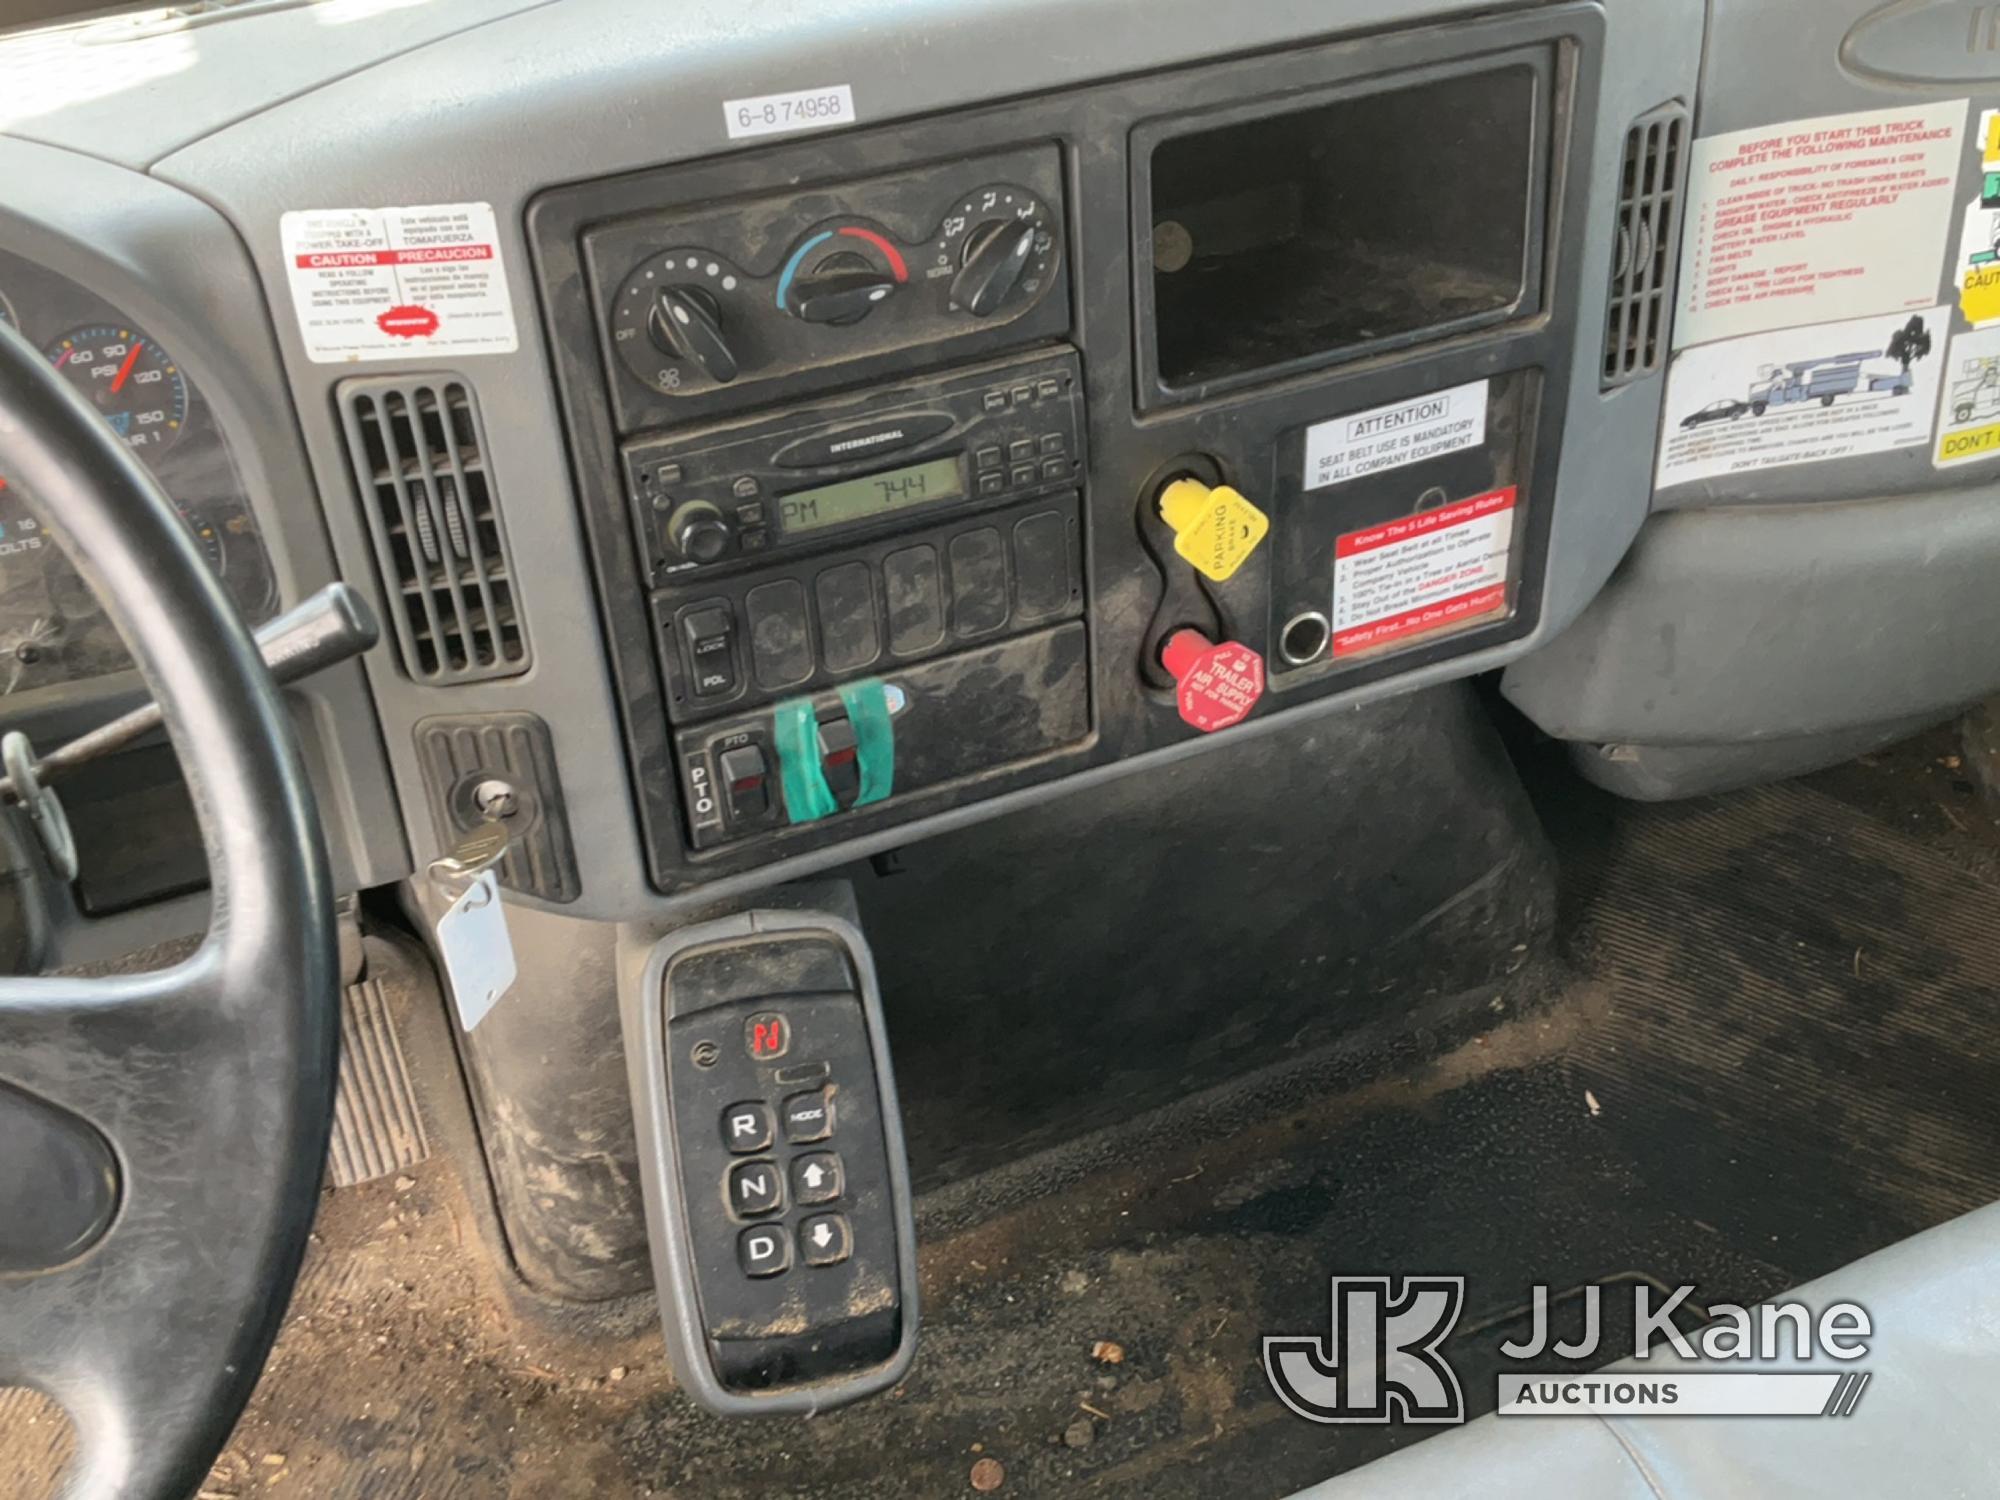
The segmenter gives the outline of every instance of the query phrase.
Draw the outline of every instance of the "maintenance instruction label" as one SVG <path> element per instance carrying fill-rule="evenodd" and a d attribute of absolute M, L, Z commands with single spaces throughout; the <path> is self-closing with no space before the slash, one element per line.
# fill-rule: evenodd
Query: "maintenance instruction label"
<path fill-rule="evenodd" d="M 1302 484 L 1307 491 L 1480 445 L 1484 441 L 1488 400 L 1488 381 L 1483 380 L 1315 424 L 1306 431 Z"/>
<path fill-rule="evenodd" d="M 1429 633 L 1504 614 L 1508 607 L 1508 570 L 1517 491 L 1509 487 L 1338 537 L 1335 548 L 1331 649 L 1334 657 L 1350 656 Z"/>
<path fill-rule="evenodd" d="M 315 363 L 431 358 L 441 354 L 495 354 L 515 351 L 519 339 L 492 205 L 482 202 L 383 208 L 292 211 L 281 216 L 281 237 L 295 313 L 307 355 Z"/>
<path fill-rule="evenodd" d="M 1942 350 L 1932 351 L 1949 326 L 1949 309 L 1934 305 L 1914 314 L 1893 312 L 1867 318 L 1762 333 L 1683 351 L 1675 357 L 1668 380 L 1656 486 L 1859 456 L 1928 443 L 1937 406 Z"/>
<path fill-rule="evenodd" d="M 1673 344 L 1676 349 L 1783 327 L 1834 321 L 1870 313 L 1928 308 L 1937 300 L 1938 268 L 1951 225 L 1966 99 L 1815 118 L 1706 137 L 1693 143 Z"/>

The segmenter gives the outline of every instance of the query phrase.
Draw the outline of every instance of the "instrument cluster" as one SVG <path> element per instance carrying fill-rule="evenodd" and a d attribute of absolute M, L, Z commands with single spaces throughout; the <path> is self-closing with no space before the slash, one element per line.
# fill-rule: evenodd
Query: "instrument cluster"
<path fill-rule="evenodd" d="M 258 624 L 277 611 L 275 576 L 230 451 L 211 408 L 165 344 L 121 311 L 70 279 L 20 257 L 0 251 L 0 317 L 29 338 L 139 456 L 174 502 L 199 550 L 248 622 Z M 129 668 L 131 658 L 100 604 L 44 530 L 20 490 L 0 474 L 0 698 Z"/>

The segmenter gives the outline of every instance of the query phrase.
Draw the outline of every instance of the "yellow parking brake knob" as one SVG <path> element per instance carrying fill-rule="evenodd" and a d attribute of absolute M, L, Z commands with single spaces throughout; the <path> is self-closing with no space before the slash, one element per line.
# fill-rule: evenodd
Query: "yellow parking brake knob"
<path fill-rule="evenodd" d="M 1269 529 L 1268 518 L 1237 490 L 1227 486 L 1211 487 L 1194 478 L 1180 478 L 1165 486 L 1158 498 L 1160 516 L 1175 532 L 1175 552 L 1209 579 L 1219 582 L 1228 580 L 1253 553 Z"/>

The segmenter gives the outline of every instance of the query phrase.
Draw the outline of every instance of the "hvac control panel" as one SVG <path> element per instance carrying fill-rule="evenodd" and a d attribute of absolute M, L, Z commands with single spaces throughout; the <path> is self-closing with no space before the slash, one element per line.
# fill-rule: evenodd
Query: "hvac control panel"
<path fill-rule="evenodd" d="M 732 410 L 834 384 L 861 363 L 893 368 L 896 355 L 919 348 L 923 365 L 950 359 L 955 346 L 991 346 L 999 330 L 1015 339 L 1066 329 L 1058 159 L 1053 147 L 1040 147 L 868 179 L 827 190 L 794 192 L 606 225 L 587 234 L 584 254 L 598 289 L 603 340 L 620 377 L 610 387 L 621 424 L 627 431 Z"/>
<path fill-rule="evenodd" d="M 1578 348 L 1579 262 L 1588 171 L 1601 14 L 1592 4 L 1557 5 L 1242 59 L 870 129 L 832 131 L 542 194 L 529 219 L 620 683 L 652 874 L 661 889 L 679 890 L 1184 744 L 1302 704 L 1526 641 L 1539 624 L 1557 463 Z"/>

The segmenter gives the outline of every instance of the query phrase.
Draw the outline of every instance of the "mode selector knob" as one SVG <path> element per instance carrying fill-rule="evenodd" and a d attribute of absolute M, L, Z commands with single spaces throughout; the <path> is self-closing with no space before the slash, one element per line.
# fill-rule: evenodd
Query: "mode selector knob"
<path fill-rule="evenodd" d="M 736 378 L 740 364 L 725 335 L 721 316 L 713 295 L 701 287 L 664 286 L 657 291 L 647 330 L 656 346 L 664 353 L 693 362 L 718 384 L 727 384 Z"/>
<path fill-rule="evenodd" d="M 952 283 L 950 299 L 953 306 L 982 319 L 997 310 L 1022 279 L 1041 230 L 1031 221 L 990 221 L 977 226 L 966 239 L 963 263 Z"/>
<path fill-rule="evenodd" d="M 728 548 L 731 536 L 729 523 L 717 507 L 705 501 L 689 501 L 676 508 L 669 517 L 667 528 L 669 540 L 682 556 L 694 562 L 705 563 L 718 560 Z"/>

